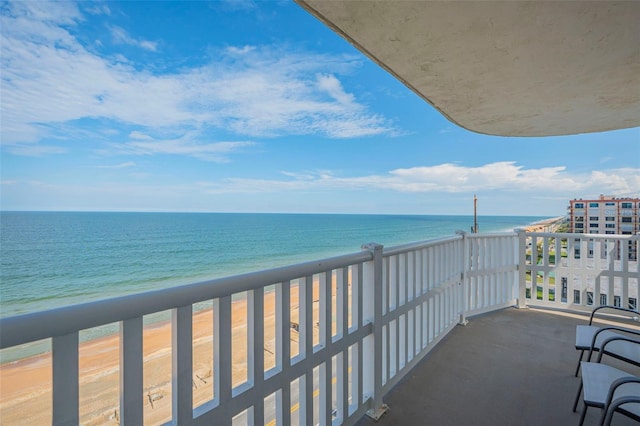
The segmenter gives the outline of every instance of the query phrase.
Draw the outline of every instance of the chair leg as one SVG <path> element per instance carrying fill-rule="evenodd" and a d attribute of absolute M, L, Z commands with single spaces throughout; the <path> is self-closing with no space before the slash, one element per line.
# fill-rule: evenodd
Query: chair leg
<path fill-rule="evenodd" d="M 585 349 L 581 350 L 580 357 L 577 364 L 576 370 L 574 376 L 577 377 L 578 377 L 579 369 L 580 371 L 580 366 L 582 359 L 584 355 Z"/>
<path fill-rule="evenodd" d="M 602 426 L 603 426 L 606 424 L 609 409 L 608 411 L 605 406 L 605 409 L 602 410 L 602 414 L 599 425 Z M 607 424 L 610 424 L 611 419 L 609 419 L 609 423 Z"/>
<path fill-rule="evenodd" d="M 583 410 L 582 411 L 582 412 L 579 424 L 579 426 L 581 426 L 583 425 L 586 414 L 588 407 L 585 403 Z"/>
<path fill-rule="evenodd" d="M 615 410 L 604 410 L 602 417 L 601 424 L 601 426 L 610 426 L 612 422 L 613 416 L 615 412 Z"/>
<path fill-rule="evenodd" d="M 581 380 L 579 387 L 578 392 L 577 392 L 573 407 L 573 412 L 576 412 L 577 408 L 580 398 L 581 393 L 583 388 L 583 384 Z"/>

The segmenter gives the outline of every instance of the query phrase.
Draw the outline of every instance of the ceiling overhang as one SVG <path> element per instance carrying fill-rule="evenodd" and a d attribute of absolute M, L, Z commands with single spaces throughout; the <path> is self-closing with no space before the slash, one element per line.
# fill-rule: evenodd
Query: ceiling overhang
<path fill-rule="evenodd" d="M 640 1 L 417 1 L 295 0 L 304 8 L 393 75 L 456 124 L 479 133 L 507 136 L 543 136 L 598 132 L 640 126 Z"/>

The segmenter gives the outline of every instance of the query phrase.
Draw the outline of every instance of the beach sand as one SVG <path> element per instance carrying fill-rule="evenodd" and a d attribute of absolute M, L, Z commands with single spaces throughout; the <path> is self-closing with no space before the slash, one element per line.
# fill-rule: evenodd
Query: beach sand
<path fill-rule="evenodd" d="M 537 222 L 526 227 L 523 229 L 527 232 L 556 232 L 556 231 L 563 221 L 565 217 L 557 217 Z"/>
<path fill-rule="evenodd" d="M 80 344 L 80 380 L 80 420 L 83 425 L 118 424 L 119 410 L 119 335 L 110 335 Z M 0 366 L 0 424 L 13 425 L 51 424 L 51 354 L 47 353 Z M 159 424 L 171 419 L 171 325 L 169 321 L 146 326 L 143 333 L 144 381 L 144 424 Z M 213 398 L 213 318 L 211 308 L 193 314 L 193 392 L 194 406 L 198 406 Z M 237 386 L 247 380 L 247 301 L 243 299 L 232 302 L 232 321 L 233 385 Z M 275 365 L 275 292 L 265 292 L 264 303 L 265 350 L 264 355 L 266 371 Z M 298 286 L 291 285 L 291 322 L 298 322 Z M 313 287 L 314 312 L 313 317 L 314 325 L 318 320 L 318 306 L 319 284 L 316 277 Z M 297 332 L 290 328 L 291 350 L 292 357 L 298 353 Z M 319 328 L 314 326 L 314 344 L 319 341 Z"/>

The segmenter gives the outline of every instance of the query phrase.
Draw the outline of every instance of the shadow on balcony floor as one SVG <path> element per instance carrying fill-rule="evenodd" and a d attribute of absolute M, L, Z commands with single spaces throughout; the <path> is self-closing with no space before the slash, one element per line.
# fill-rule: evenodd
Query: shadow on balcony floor
<path fill-rule="evenodd" d="M 574 349 L 575 325 L 589 322 L 586 316 L 546 310 L 509 308 L 493 313 L 471 318 L 467 326 L 458 326 L 396 386 L 383 399 L 390 409 L 377 423 L 366 417 L 357 422 L 359 426 L 378 425 L 578 425 L 580 413 L 573 413 L 571 409 L 580 379 L 573 376 L 579 353 Z M 585 425 L 599 424 L 601 410 L 590 408 L 585 419 Z M 615 415 L 613 424 L 638 424 L 623 416 Z"/>

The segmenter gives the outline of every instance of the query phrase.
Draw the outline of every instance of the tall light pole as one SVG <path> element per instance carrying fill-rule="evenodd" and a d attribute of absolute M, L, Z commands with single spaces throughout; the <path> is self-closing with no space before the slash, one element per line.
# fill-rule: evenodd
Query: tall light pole
<path fill-rule="evenodd" d="M 475 193 L 474 195 L 474 225 L 472 231 L 472 233 L 477 233 L 479 232 L 478 228 L 477 217 L 477 198 Z"/>

